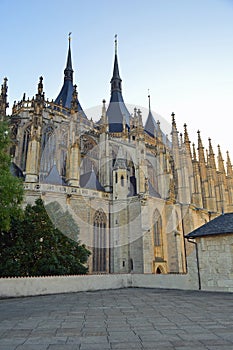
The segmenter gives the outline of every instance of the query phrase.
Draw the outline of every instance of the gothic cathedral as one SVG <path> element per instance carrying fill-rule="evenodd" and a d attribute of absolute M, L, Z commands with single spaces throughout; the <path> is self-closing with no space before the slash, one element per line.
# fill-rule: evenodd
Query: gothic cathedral
<path fill-rule="evenodd" d="M 228 152 L 225 166 L 219 145 L 216 161 L 210 138 L 208 150 L 204 150 L 199 130 L 197 148 L 190 142 L 186 124 L 183 135 L 178 132 L 174 113 L 172 113 L 171 130 L 171 137 L 166 136 L 160 126 L 160 122 L 155 120 L 150 107 L 145 125 L 143 125 L 141 111 L 137 108 L 129 112 L 122 95 L 122 81 L 120 76 L 116 41 L 110 100 L 107 107 L 104 99 L 102 103 L 102 111 L 95 122 L 87 116 L 80 103 L 76 86 L 73 80 L 73 75 L 70 37 L 63 85 L 56 99 L 52 100 L 45 99 L 43 87 L 43 77 L 39 78 L 37 93 L 30 99 L 26 99 L 25 94 L 20 102 L 14 103 L 10 120 L 12 139 L 11 155 L 12 159 L 12 171 L 14 175 L 23 178 L 25 191 L 25 203 L 32 203 L 41 196 L 52 218 L 67 215 L 75 222 L 79 241 L 83 242 L 92 252 L 88 264 L 90 273 L 186 273 L 186 260 L 191 248 L 184 238 L 186 234 L 224 212 L 233 212 L 233 172 Z M 6 117 L 7 99 L 7 81 L 5 77 L 0 96 L 0 115 Z M 70 226 L 59 221 L 59 227 L 66 235 Z"/>

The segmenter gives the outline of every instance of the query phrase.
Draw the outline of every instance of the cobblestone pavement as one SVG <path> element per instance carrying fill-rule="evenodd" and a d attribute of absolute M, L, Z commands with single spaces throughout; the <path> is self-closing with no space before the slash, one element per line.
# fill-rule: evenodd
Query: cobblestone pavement
<path fill-rule="evenodd" d="M 131 288 L 127 289 L 88 292 L 9 299 L 0 299 L 0 350 L 97 350 L 118 349 L 122 350 L 155 349 L 198 350 L 202 349 L 217 350 L 233 349 L 233 294 L 169 290 Z"/>

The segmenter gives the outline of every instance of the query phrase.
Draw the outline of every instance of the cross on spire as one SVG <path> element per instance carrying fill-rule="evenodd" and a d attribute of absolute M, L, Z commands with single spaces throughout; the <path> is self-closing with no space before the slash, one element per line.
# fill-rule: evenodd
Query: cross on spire
<path fill-rule="evenodd" d="M 117 34 L 115 34 L 115 54 L 117 54 Z"/>

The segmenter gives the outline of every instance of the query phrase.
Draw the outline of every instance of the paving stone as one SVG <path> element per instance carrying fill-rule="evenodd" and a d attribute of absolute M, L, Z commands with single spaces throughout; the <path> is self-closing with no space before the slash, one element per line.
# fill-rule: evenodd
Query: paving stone
<path fill-rule="evenodd" d="M 200 350 L 228 350 L 233 349 L 233 336 L 232 327 L 233 323 L 232 306 L 232 294 L 168 290 L 137 288 L 116 290 L 76 293 L 0 300 L 0 350 L 77 350 L 106 350 L 110 349 L 159 350 Z"/>

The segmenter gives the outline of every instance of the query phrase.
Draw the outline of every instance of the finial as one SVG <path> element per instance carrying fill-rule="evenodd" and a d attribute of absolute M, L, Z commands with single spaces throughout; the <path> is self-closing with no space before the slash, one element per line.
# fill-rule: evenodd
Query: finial
<path fill-rule="evenodd" d="M 68 36 L 69 44 L 71 40 L 71 36 L 72 32 L 69 32 Z"/>
<path fill-rule="evenodd" d="M 183 143 L 183 135 L 184 134 L 180 133 L 180 140 L 181 146 Z"/>
<path fill-rule="evenodd" d="M 195 162 L 197 160 L 196 156 L 196 152 L 195 145 L 194 143 L 192 144 L 193 148 L 193 158 Z"/>
<path fill-rule="evenodd" d="M 117 34 L 115 34 L 115 55 L 117 55 Z"/>
<path fill-rule="evenodd" d="M 149 107 L 149 113 L 151 110 L 150 97 L 150 90 L 148 88 L 148 93 Z"/>
<path fill-rule="evenodd" d="M 173 112 L 171 113 L 172 119 L 172 123 L 175 127 L 176 126 L 175 117 L 175 113 Z"/>
<path fill-rule="evenodd" d="M 38 94 L 40 94 L 41 95 L 43 91 L 43 78 L 41 75 L 39 78 L 38 90 Z"/>

